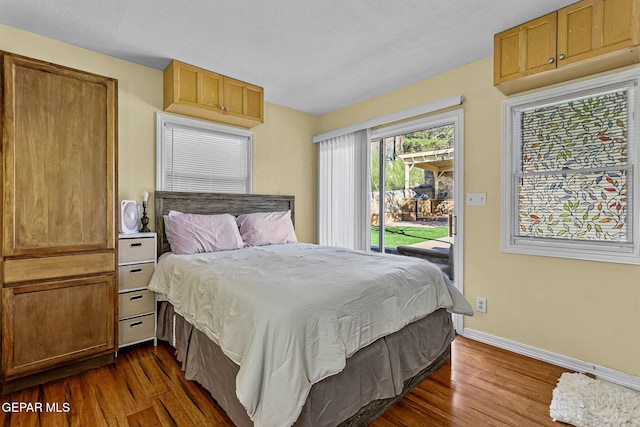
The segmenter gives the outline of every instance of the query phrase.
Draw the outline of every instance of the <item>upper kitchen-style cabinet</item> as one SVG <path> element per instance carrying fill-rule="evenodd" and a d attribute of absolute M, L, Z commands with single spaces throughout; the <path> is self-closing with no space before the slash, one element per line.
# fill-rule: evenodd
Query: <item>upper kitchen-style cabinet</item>
<path fill-rule="evenodd" d="M 164 71 L 164 111 L 176 113 L 232 125 L 250 128 L 264 122 L 264 93 L 263 88 L 174 60 L 167 67 Z"/>
<path fill-rule="evenodd" d="M 640 0 L 583 0 L 552 13 L 495 35 L 494 40 L 494 85 L 505 94 L 511 94 L 552 84 L 640 62 Z"/>

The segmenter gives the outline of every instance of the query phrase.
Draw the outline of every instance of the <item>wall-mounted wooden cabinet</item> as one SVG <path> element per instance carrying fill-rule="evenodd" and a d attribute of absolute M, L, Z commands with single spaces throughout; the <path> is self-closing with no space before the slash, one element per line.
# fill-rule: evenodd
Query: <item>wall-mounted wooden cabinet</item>
<path fill-rule="evenodd" d="M 1 305 L 1 350 L 0 391 L 6 392 L 114 361 L 117 341 L 116 210 L 117 180 L 117 80 L 0 51 L 0 88 L 2 140 L 2 238 L 0 263 Z"/>
<path fill-rule="evenodd" d="M 505 94 L 511 94 L 552 84 L 640 62 L 640 0 L 583 0 L 552 13 L 500 33 L 494 36 L 494 85 Z"/>
<path fill-rule="evenodd" d="M 263 88 L 218 74 L 174 60 L 167 67 L 164 71 L 164 111 L 177 113 L 223 123 L 250 128 L 264 122 L 264 93 Z"/>

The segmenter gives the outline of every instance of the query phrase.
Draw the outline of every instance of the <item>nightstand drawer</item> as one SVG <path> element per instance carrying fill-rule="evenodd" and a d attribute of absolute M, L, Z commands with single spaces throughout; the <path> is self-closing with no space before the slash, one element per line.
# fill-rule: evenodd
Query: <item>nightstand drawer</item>
<path fill-rule="evenodd" d="M 122 318 L 152 312 L 154 311 L 155 297 L 154 292 L 147 290 L 136 291 L 119 294 L 119 317 Z"/>
<path fill-rule="evenodd" d="M 119 289 L 122 291 L 132 289 L 147 287 L 154 271 L 155 265 L 152 261 L 151 263 L 147 263 L 119 266 Z"/>
<path fill-rule="evenodd" d="M 119 325 L 119 345 L 122 346 L 130 343 L 147 339 L 154 338 L 155 332 L 155 316 L 152 312 L 151 314 L 124 320 L 120 320 Z"/>
<path fill-rule="evenodd" d="M 119 239 L 119 263 L 146 261 L 155 261 L 155 238 L 134 238 L 128 239 Z"/>

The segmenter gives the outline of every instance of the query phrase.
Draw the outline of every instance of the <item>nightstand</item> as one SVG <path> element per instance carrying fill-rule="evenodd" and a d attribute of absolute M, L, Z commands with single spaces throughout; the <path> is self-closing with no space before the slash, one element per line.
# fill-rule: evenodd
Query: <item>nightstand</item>
<path fill-rule="evenodd" d="M 156 329 L 156 304 L 155 293 L 147 288 L 156 264 L 156 233 L 133 233 L 131 234 L 119 234 L 118 262 L 119 266 L 119 348 L 130 345 L 152 340 L 157 346 Z"/>

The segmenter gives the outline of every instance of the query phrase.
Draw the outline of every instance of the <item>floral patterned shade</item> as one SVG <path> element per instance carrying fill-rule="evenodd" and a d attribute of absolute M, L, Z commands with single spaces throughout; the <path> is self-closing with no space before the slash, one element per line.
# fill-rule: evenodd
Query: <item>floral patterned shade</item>
<path fill-rule="evenodd" d="M 632 172 L 627 162 L 628 102 L 628 91 L 619 90 L 520 112 L 521 125 L 520 170 L 515 177 L 519 194 L 517 236 L 588 241 L 608 241 L 627 242 L 631 240 L 627 216 L 628 212 L 627 193 Z"/>

